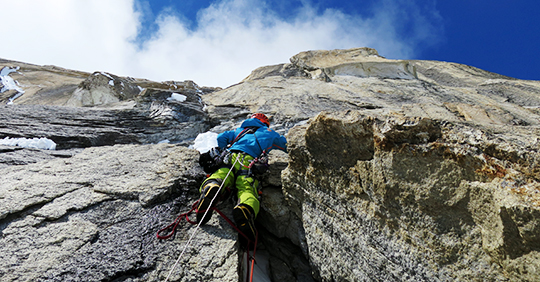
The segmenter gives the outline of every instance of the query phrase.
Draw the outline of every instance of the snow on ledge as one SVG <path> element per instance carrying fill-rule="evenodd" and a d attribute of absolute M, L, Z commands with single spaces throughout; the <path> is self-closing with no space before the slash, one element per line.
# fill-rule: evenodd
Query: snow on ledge
<path fill-rule="evenodd" d="M 191 148 L 198 150 L 200 153 L 204 153 L 209 151 L 210 149 L 218 146 L 217 142 L 217 138 L 218 134 L 213 132 L 206 132 L 198 135 L 194 141 L 194 143 Z"/>
<path fill-rule="evenodd" d="M 13 146 L 17 146 L 25 148 L 29 148 L 49 150 L 55 150 L 57 144 L 53 141 L 49 139 L 45 138 L 34 138 L 30 139 L 24 138 L 11 138 L 7 137 L 3 139 L 0 139 L 0 145 Z"/>
<path fill-rule="evenodd" d="M 168 101 L 175 101 L 182 102 L 186 101 L 187 97 L 184 95 L 176 93 L 172 93 L 171 97 L 167 98 Z"/>

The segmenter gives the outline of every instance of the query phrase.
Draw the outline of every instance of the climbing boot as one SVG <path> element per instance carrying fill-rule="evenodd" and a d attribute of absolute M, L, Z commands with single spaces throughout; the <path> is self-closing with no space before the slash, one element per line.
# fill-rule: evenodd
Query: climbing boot
<path fill-rule="evenodd" d="M 202 189 L 201 196 L 200 196 L 196 211 L 197 222 L 203 225 L 207 223 L 210 219 L 213 211 L 208 211 L 206 214 L 206 210 L 216 205 L 218 200 L 214 198 L 219 190 L 220 185 L 215 180 L 211 180 L 206 183 Z M 212 203 L 212 206 L 209 205 Z M 213 199 L 213 204 L 212 202 Z"/>
<path fill-rule="evenodd" d="M 239 238 L 241 245 L 247 246 L 249 242 L 255 242 L 256 232 L 255 226 L 254 219 L 255 218 L 253 209 L 248 205 L 244 204 L 240 204 L 233 208 L 233 217 L 238 229 L 248 238 L 244 238 L 244 236 L 240 235 Z"/>

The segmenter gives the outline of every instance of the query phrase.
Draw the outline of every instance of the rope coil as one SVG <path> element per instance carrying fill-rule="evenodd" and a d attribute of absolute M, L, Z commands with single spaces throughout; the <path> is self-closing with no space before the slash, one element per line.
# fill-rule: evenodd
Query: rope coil
<path fill-rule="evenodd" d="M 248 273 L 246 281 L 253 282 L 253 275 L 254 265 L 256 262 L 255 258 L 258 241 L 258 231 L 256 231 L 256 236 L 254 242 L 237 227 L 222 211 L 215 207 L 211 207 L 209 210 L 215 211 L 231 226 L 243 237 L 248 241 L 248 245 L 246 250 L 247 266 Z M 176 232 L 177 227 L 183 218 L 188 222 L 194 225 L 198 223 L 189 219 L 189 214 L 195 210 L 197 205 L 200 201 L 196 201 L 188 212 L 180 214 L 173 223 L 162 229 L 158 231 L 156 235 L 158 239 L 167 239 L 173 236 Z M 253 244 L 253 254 L 251 257 L 249 250 L 249 245 Z M 172 229 L 169 233 L 165 235 L 161 235 L 159 234 L 169 229 Z"/>

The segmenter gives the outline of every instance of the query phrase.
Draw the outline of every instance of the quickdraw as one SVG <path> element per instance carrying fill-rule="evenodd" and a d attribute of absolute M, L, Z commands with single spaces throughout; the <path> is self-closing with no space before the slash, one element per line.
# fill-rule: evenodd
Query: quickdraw
<path fill-rule="evenodd" d="M 156 234 L 157 239 L 161 239 L 162 240 L 167 239 L 173 236 L 176 232 L 176 230 L 181 221 L 185 218 L 187 222 L 193 225 L 197 225 L 198 222 L 190 220 L 189 216 L 192 212 L 196 210 L 199 200 L 193 203 L 191 209 L 187 212 L 181 214 L 176 218 L 174 222 L 163 228 L 159 230 Z M 210 211 L 215 211 L 225 219 L 229 224 L 234 225 L 221 211 L 214 206 L 210 208 Z M 170 232 L 162 236 L 161 233 L 166 231 L 170 229 Z M 204 213 L 208 210 L 199 210 L 198 213 Z M 237 226 L 232 226 L 235 227 Z"/>

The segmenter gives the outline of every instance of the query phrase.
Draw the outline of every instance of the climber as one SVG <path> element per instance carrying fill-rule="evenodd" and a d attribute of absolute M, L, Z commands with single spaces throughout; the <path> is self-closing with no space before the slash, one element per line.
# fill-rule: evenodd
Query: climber
<path fill-rule="evenodd" d="M 223 132 L 217 136 L 218 147 L 226 152 L 227 156 L 223 166 L 209 176 L 202 184 L 200 188 L 201 194 L 197 208 L 197 220 L 202 226 L 211 218 L 211 212 L 204 214 L 211 204 L 215 205 L 214 197 L 218 191 L 223 192 L 220 187 L 237 188 L 238 203 L 233 209 L 233 218 L 239 230 L 253 242 L 256 235 L 254 221 L 258 214 L 260 206 L 258 190 L 259 182 L 252 171 L 253 163 L 265 157 L 273 149 L 279 149 L 287 152 L 286 143 L 287 139 L 269 128 L 270 122 L 267 116 L 261 113 L 255 113 L 243 122 L 240 127 L 235 130 Z"/>

